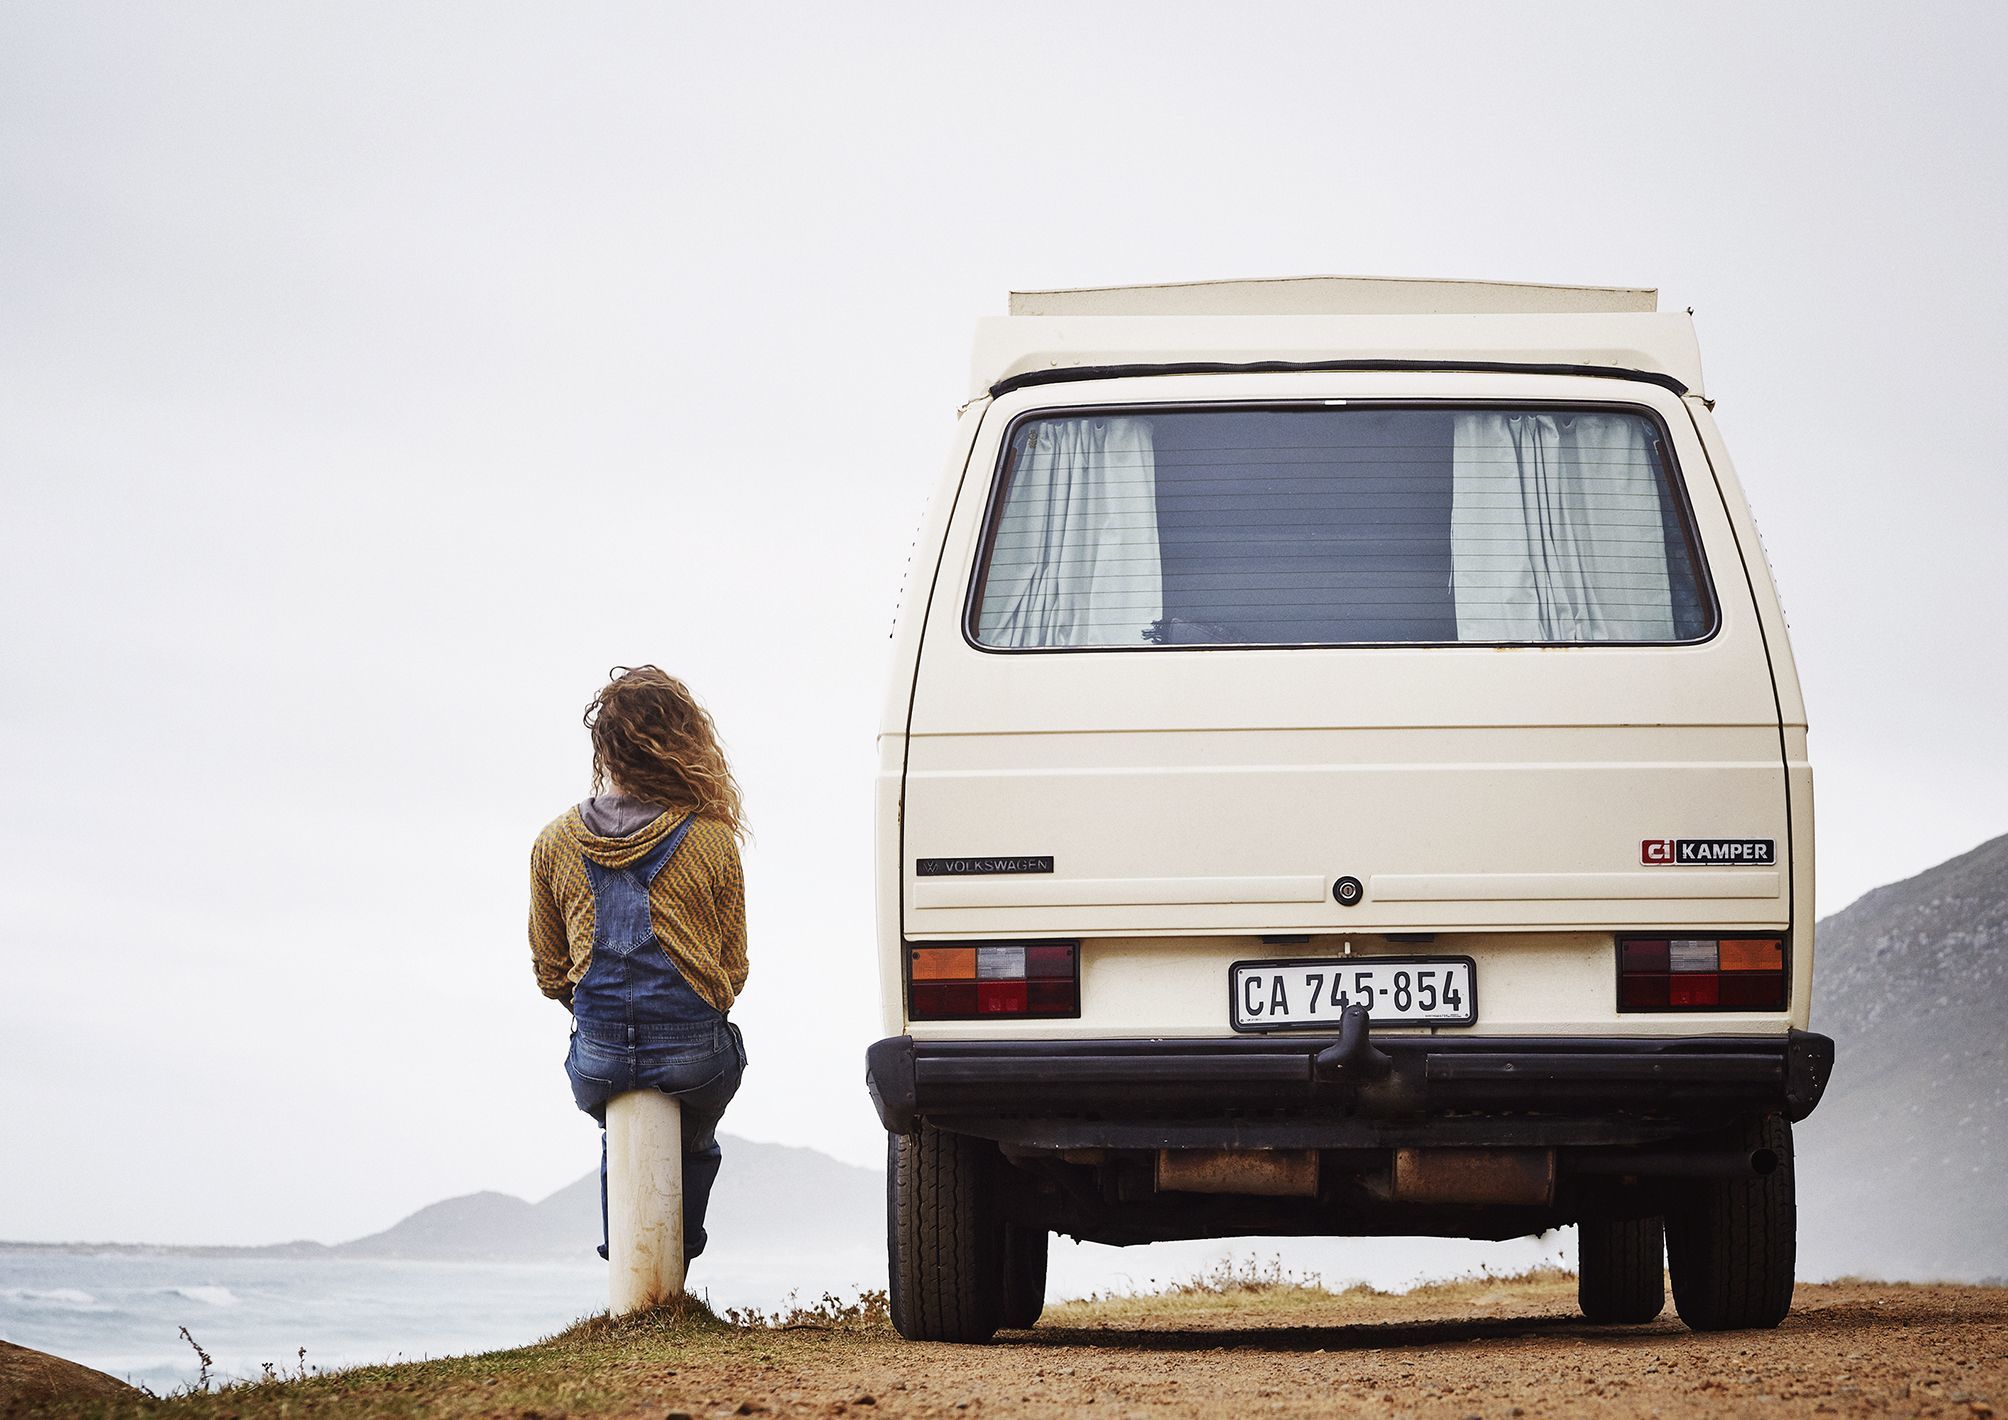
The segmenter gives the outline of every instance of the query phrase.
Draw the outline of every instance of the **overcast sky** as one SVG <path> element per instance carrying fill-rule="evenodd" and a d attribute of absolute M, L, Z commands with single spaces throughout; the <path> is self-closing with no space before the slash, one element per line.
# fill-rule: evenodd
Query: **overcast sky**
<path fill-rule="evenodd" d="M 755 1061 L 727 1128 L 874 1161 L 883 1143 L 861 1085 L 863 1047 L 876 1033 L 869 778 L 889 626 L 907 549 L 962 397 L 970 326 L 1015 287 L 1335 272 L 1658 285 L 1669 308 L 1695 307 L 1711 387 L 1782 583 L 1815 729 L 1823 911 L 2008 829 L 2002 641 L 2004 294 L 2003 16 L 1997 7 L 854 6 L 90 5 L 13 3 L 0 10 L 0 862 L 0 1237 L 237 1242 L 357 1236 L 443 1195 L 489 1187 L 536 1197 L 582 1172 L 597 1144 L 561 1079 L 565 1014 L 534 993 L 523 936 L 525 855 L 534 832 L 587 787 L 581 707 L 611 664 L 654 660 L 686 677 L 715 711 L 748 792 L 753 979 L 738 1011 Z"/>

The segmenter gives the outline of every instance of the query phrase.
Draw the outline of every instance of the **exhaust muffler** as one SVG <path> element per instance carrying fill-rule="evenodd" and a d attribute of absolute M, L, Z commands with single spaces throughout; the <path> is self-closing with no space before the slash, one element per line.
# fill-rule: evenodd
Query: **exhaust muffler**
<path fill-rule="evenodd" d="M 1394 1151 L 1391 1198 L 1402 1203 L 1546 1206 L 1553 1203 L 1555 1190 L 1555 1152 L 1551 1149 L 1508 1149 L 1399 1148 Z"/>
<path fill-rule="evenodd" d="M 1159 1149 L 1156 1162 L 1155 1185 L 1159 1192 L 1297 1197 L 1315 1197 L 1318 1191 L 1319 1156 L 1316 1150 Z"/>

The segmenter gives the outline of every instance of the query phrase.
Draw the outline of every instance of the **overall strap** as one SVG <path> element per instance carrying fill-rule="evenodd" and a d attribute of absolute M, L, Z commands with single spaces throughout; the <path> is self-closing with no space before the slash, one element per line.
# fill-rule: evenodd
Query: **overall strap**
<path fill-rule="evenodd" d="M 645 886 L 651 886 L 656 876 L 674 856 L 695 822 L 696 814 L 693 810 L 650 852 L 630 866 L 628 871 Z"/>

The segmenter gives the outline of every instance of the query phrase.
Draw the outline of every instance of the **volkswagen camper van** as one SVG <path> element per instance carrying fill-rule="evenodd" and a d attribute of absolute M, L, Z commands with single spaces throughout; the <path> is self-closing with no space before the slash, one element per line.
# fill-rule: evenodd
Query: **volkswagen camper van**
<path fill-rule="evenodd" d="M 1807 1029 L 1813 958 L 1812 788 L 1803 705 L 1778 597 L 1706 392 L 1692 323 L 1646 290 L 1316 278 L 1028 293 L 978 328 L 969 398 L 909 572 L 878 748 L 878 941 L 885 1037 L 868 1051 L 868 1088 L 890 1137 L 888 1227 L 893 1319 L 907 1337 L 974 1342 L 1039 1317 L 1051 1234 L 1115 1244 L 1246 1235 L 1427 1235 L 1501 1239 L 1578 1226 L 1580 1309 L 1594 1322 L 1643 1323 L 1673 1305 L 1696 1330 L 1776 1326 L 1790 1306 L 1796 1245 L 1792 1129 L 1821 1098 L 1833 1045 Z"/>

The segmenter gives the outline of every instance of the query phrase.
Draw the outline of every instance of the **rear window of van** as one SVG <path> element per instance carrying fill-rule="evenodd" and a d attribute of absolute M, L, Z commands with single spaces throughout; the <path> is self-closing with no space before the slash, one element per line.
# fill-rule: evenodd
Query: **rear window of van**
<path fill-rule="evenodd" d="M 975 642 L 994 649 L 1235 645 L 1665 643 L 1701 639 L 1713 630 L 1713 609 L 1689 518 L 1658 421 L 1638 411 L 1548 406 L 1232 408 L 1073 411 L 1019 419 L 1009 436 L 970 612 Z"/>

